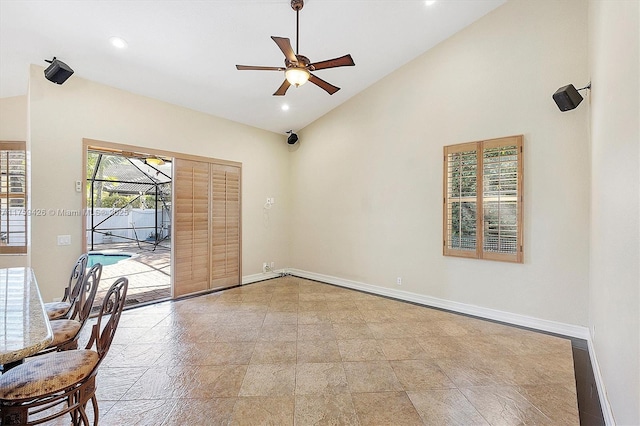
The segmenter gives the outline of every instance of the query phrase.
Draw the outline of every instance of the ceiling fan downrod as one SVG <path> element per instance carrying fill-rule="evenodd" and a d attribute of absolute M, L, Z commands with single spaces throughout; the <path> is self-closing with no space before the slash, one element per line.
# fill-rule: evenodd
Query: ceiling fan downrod
<path fill-rule="evenodd" d="M 292 9 L 296 11 L 296 55 L 300 54 L 299 53 L 299 11 L 303 8 L 304 4 L 304 0 L 291 0 L 291 5 Z"/>

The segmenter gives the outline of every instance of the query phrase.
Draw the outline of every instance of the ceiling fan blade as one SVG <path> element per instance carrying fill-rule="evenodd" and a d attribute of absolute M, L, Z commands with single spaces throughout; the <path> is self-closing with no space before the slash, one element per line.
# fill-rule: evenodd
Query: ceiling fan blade
<path fill-rule="evenodd" d="M 312 74 L 310 74 L 310 76 L 309 81 L 321 88 L 327 92 L 331 95 L 332 95 L 340 89 L 339 87 L 334 86 L 318 77 Z"/>
<path fill-rule="evenodd" d="M 318 70 L 346 66 L 354 66 L 355 64 L 350 54 L 348 54 L 341 57 L 336 58 L 328 60 L 318 62 L 310 64 L 309 67 L 312 70 Z"/>
<path fill-rule="evenodd" d="M 287 38 L 272 36 L 271 37 L 275 42 L 289 61 L 294 63 L 298 61 L 294 51 L 291 46 L 290 40 Z"/>
<path fill-rule="evenodd" d="M 291 85 L 288 80 L 285 79 L 281 86 L 278 89 L 273 95 L 276 96 L 284 96 L 286 92 Z"/>
<path fill-rule="evenodd" d="M 257 70 L 278 71 L 283 71 L 287 69 L 283 67 L 277 67 L 257 66 L 236 65 L 237 70 Z"/>

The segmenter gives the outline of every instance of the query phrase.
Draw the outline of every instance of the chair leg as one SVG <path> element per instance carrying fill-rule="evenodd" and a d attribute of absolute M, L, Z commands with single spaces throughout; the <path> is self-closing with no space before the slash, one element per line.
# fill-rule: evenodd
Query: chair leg
<path fill-rule="evenodd" d="M 94 426 L 98 426 L 99 411 L 97 399 L 95 395 L 96 394 L 94 394 L 91 399 L 92 407 L 93 405 L 94 417 Z"/>

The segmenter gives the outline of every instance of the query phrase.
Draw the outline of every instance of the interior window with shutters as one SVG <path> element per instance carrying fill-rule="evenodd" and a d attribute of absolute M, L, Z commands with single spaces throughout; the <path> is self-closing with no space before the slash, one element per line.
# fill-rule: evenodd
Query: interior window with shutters
<path fill-rule="evenodd" d="M 522 193 L 523 177 L 523 147 L 522 136 L 508 137 L 449 146 L 444 147 L 444 198 L 443 255 L 516 262 L 523 263 L 523 197 Z"/>
<path fill-rule="evenodd" d="M 27 253 L 27 229 L 26 166 L 27 162 L 25 142 L 0 142 L 0 254 L 6 254 Z"/>

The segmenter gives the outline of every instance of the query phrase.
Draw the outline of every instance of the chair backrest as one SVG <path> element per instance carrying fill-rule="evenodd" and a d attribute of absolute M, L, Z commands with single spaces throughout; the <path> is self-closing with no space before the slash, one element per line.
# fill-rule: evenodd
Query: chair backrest
<path fill-rule="evenodd" d="M 75 264 L 70 276 L 68 284 L 63 295 L 62 302 L 68 302 L 72 304 L 74 303 L 80 291 L 85 274 L 88 262 L 88 254 L 84 252 L 78 259 Z"/>
<path fill-rule="evenodd" d="M 116 331 L 125 302 L 128 286 L 128 278 L 122 277 L 115 281 L 108 291 L 104 299 L 96 322 L 93 326 L 90 338 L 85 349 L 91 349 L 95 341 L 96 348 L 95 349 L 99 356 L 99 360 L 94 369 L 96 369 L 108 351 Z M 102 323 L 107 315 L 108 318 L 103 326 Z"/>
<path fill-rule="evenodd" d="M 86 272 L 75 299 L 69 319 L 77 320 L 83 324 L 88 318 L 91 312 L 92 306 L 95 299 L 101 276 L 102 270 L 102 264 L 98 263 L 90 268 L 88 272 Z"/>

